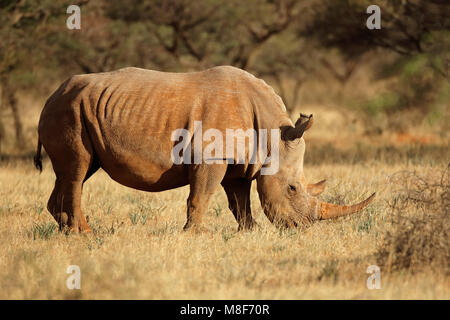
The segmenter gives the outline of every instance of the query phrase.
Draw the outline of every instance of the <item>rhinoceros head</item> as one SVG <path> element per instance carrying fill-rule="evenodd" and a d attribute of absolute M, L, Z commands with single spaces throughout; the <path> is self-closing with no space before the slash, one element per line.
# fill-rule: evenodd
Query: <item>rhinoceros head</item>
<path fill-rule="evenodd" d="M 279 146 L 279 169 L 275 174 L 267 175 L 259 175 L 257 178 L 257 187 L 263 210 L 270 221 L 281 227 L 294 227 L 304 225 L 313 221 L 338 217 L 357 212 L 363 209 L 373 200 L 375 193 L 365 200 L 360 203 L 350 206 L 343 206 L 322 202 L 317 198 L 308 193 L 307 187 L 303 171 L 303 161 L 305 149 L 305 142 L 303 138 L 303 133 L 311 127 L 313 119 L 312 115 L 308 116 L 301 114 L 294 127 L 290 126 L 282 127 Z"/>

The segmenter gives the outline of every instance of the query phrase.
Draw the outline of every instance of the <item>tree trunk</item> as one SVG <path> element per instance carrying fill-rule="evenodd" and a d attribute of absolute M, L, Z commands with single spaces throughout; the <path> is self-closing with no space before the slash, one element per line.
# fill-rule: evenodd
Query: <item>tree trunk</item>
<path fill-rule="evenodd" d="M 6 88 L 7 99 L 12 111 L 14 122 L 15 132 L 16 142 L 17 146 L 22 147 L 23 147 L 24 144 L 23 127 L 17 102 L 17 99 L 15 94 L 15 90 L 14 90 L 9 87 Z"/>
<path fill-rule="evenodd" d="M 295 85 L 293 90 L 292 107 L 293 108 L 295 108 L 297 105 L 299 100 L 300 92 L 301 87 L 303 83 L 303 81 L 299 79 L 296 79 L 295 81 Z"/>
<path fill-rule="evenodd" d="M 0 118 L 0 160 L 2 160 L 2 143 L 4 139 L 4 136 L 5 132 L 3 124 Z"/>

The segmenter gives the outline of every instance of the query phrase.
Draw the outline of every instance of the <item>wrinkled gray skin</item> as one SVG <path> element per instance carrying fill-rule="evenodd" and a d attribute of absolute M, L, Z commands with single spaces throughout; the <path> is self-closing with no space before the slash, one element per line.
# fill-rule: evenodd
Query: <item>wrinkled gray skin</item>
<path fill-rule="evenodd" d="M 110 177 L 121 184 L 140 190 L 158 192 L 190 184 L 190 192 L 187 203 L 187 220 L 185 230 L 202 231 L 202 218 L 215 191 L 222 185 L 227 195 L 230 209 L 235 217 L 240 229 L 250 229 L 255 225 L 250 208 L 250 189 L 252 181 L 256 179 L 260 198 L 265 213 L 270 220 L 280 226 L 295 226 L 304 222 L 336 217 L 361 210 L 373 197 L 357 205 L 348 207 L 323 203 L 313 196 L 321 192 L 324 187 L 324 181 L 314 185 L 308 185 L 303 173 L 303 158 L 305 147 L 303 133 L 312 125 L 312 117 L 301 116 L 293 126 L 282 101 L 265 82 L 240 69 L 225 66 L 212 68 L 201 72 L 183 73 L 167 73 L 135 68 L 126 68 L 112 72 L 74 76 L 63 83 L 47 101 L 41 115 L 38 128 L 39 136 L 35 165 L 42 170 L 41 145 L 45 149 L 51 161 L 56 177 L 55 186 L 48 202 L 48 209 L 63 230 L 67 228 L 74 232 L 91 232 L 81 208 L 81 194 L 84 183 L 101 167 Z M 194 121 L 203 121 L 203 132 L 210 128 L 218 129 L 225 134 L 226 129 L 273 129 L 279 131 L 280 160 L 279 171 L 273 175 L 261 175 L 262 161 L 251 165 L 248 160 L 243 164 L 174 164 L 170 156 L 175 143 L 171 139 L 171 134 L 175 129 L 186 128 L 195 138 Z"/>

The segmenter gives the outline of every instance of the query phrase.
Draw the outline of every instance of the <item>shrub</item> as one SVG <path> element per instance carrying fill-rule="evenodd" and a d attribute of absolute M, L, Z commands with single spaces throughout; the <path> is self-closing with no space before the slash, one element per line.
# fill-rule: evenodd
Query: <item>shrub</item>
<path fill-rule="evenodd" d="M 386 231 L 376 254 L 379 263 L 391 271 L 407 270 L 411 272 L 416 272 L 429 267 L 437 271 L 442 271 L 446 274 L 450 273 L 449 265 L 450 257 L 449 243 L 450 235 L 450 163 L 446 169 L 437 173 L 421 174 L 414 172 L 404 171 L 396 174 L 390 179 L 395 186 L 393 199 L 389 205 L 392 210 L 392 228 Z"/>

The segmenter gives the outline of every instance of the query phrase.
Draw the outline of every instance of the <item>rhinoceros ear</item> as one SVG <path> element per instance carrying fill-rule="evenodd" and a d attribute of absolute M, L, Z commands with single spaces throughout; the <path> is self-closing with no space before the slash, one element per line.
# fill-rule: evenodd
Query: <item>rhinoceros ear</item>
<path fill-rule="evenodd" d="M 286 126 L 282 127 L 281 130 L 282 139 L 285 140 L 294 140 L 302 137 L 305 131 L 309 129 L 312 125 L 313 121 L 313 115 L 311 114 L 308 116 L 304 114 L 300 113 L 300 118 L 296 121 L 295 126 L 296 127 Z"/>

